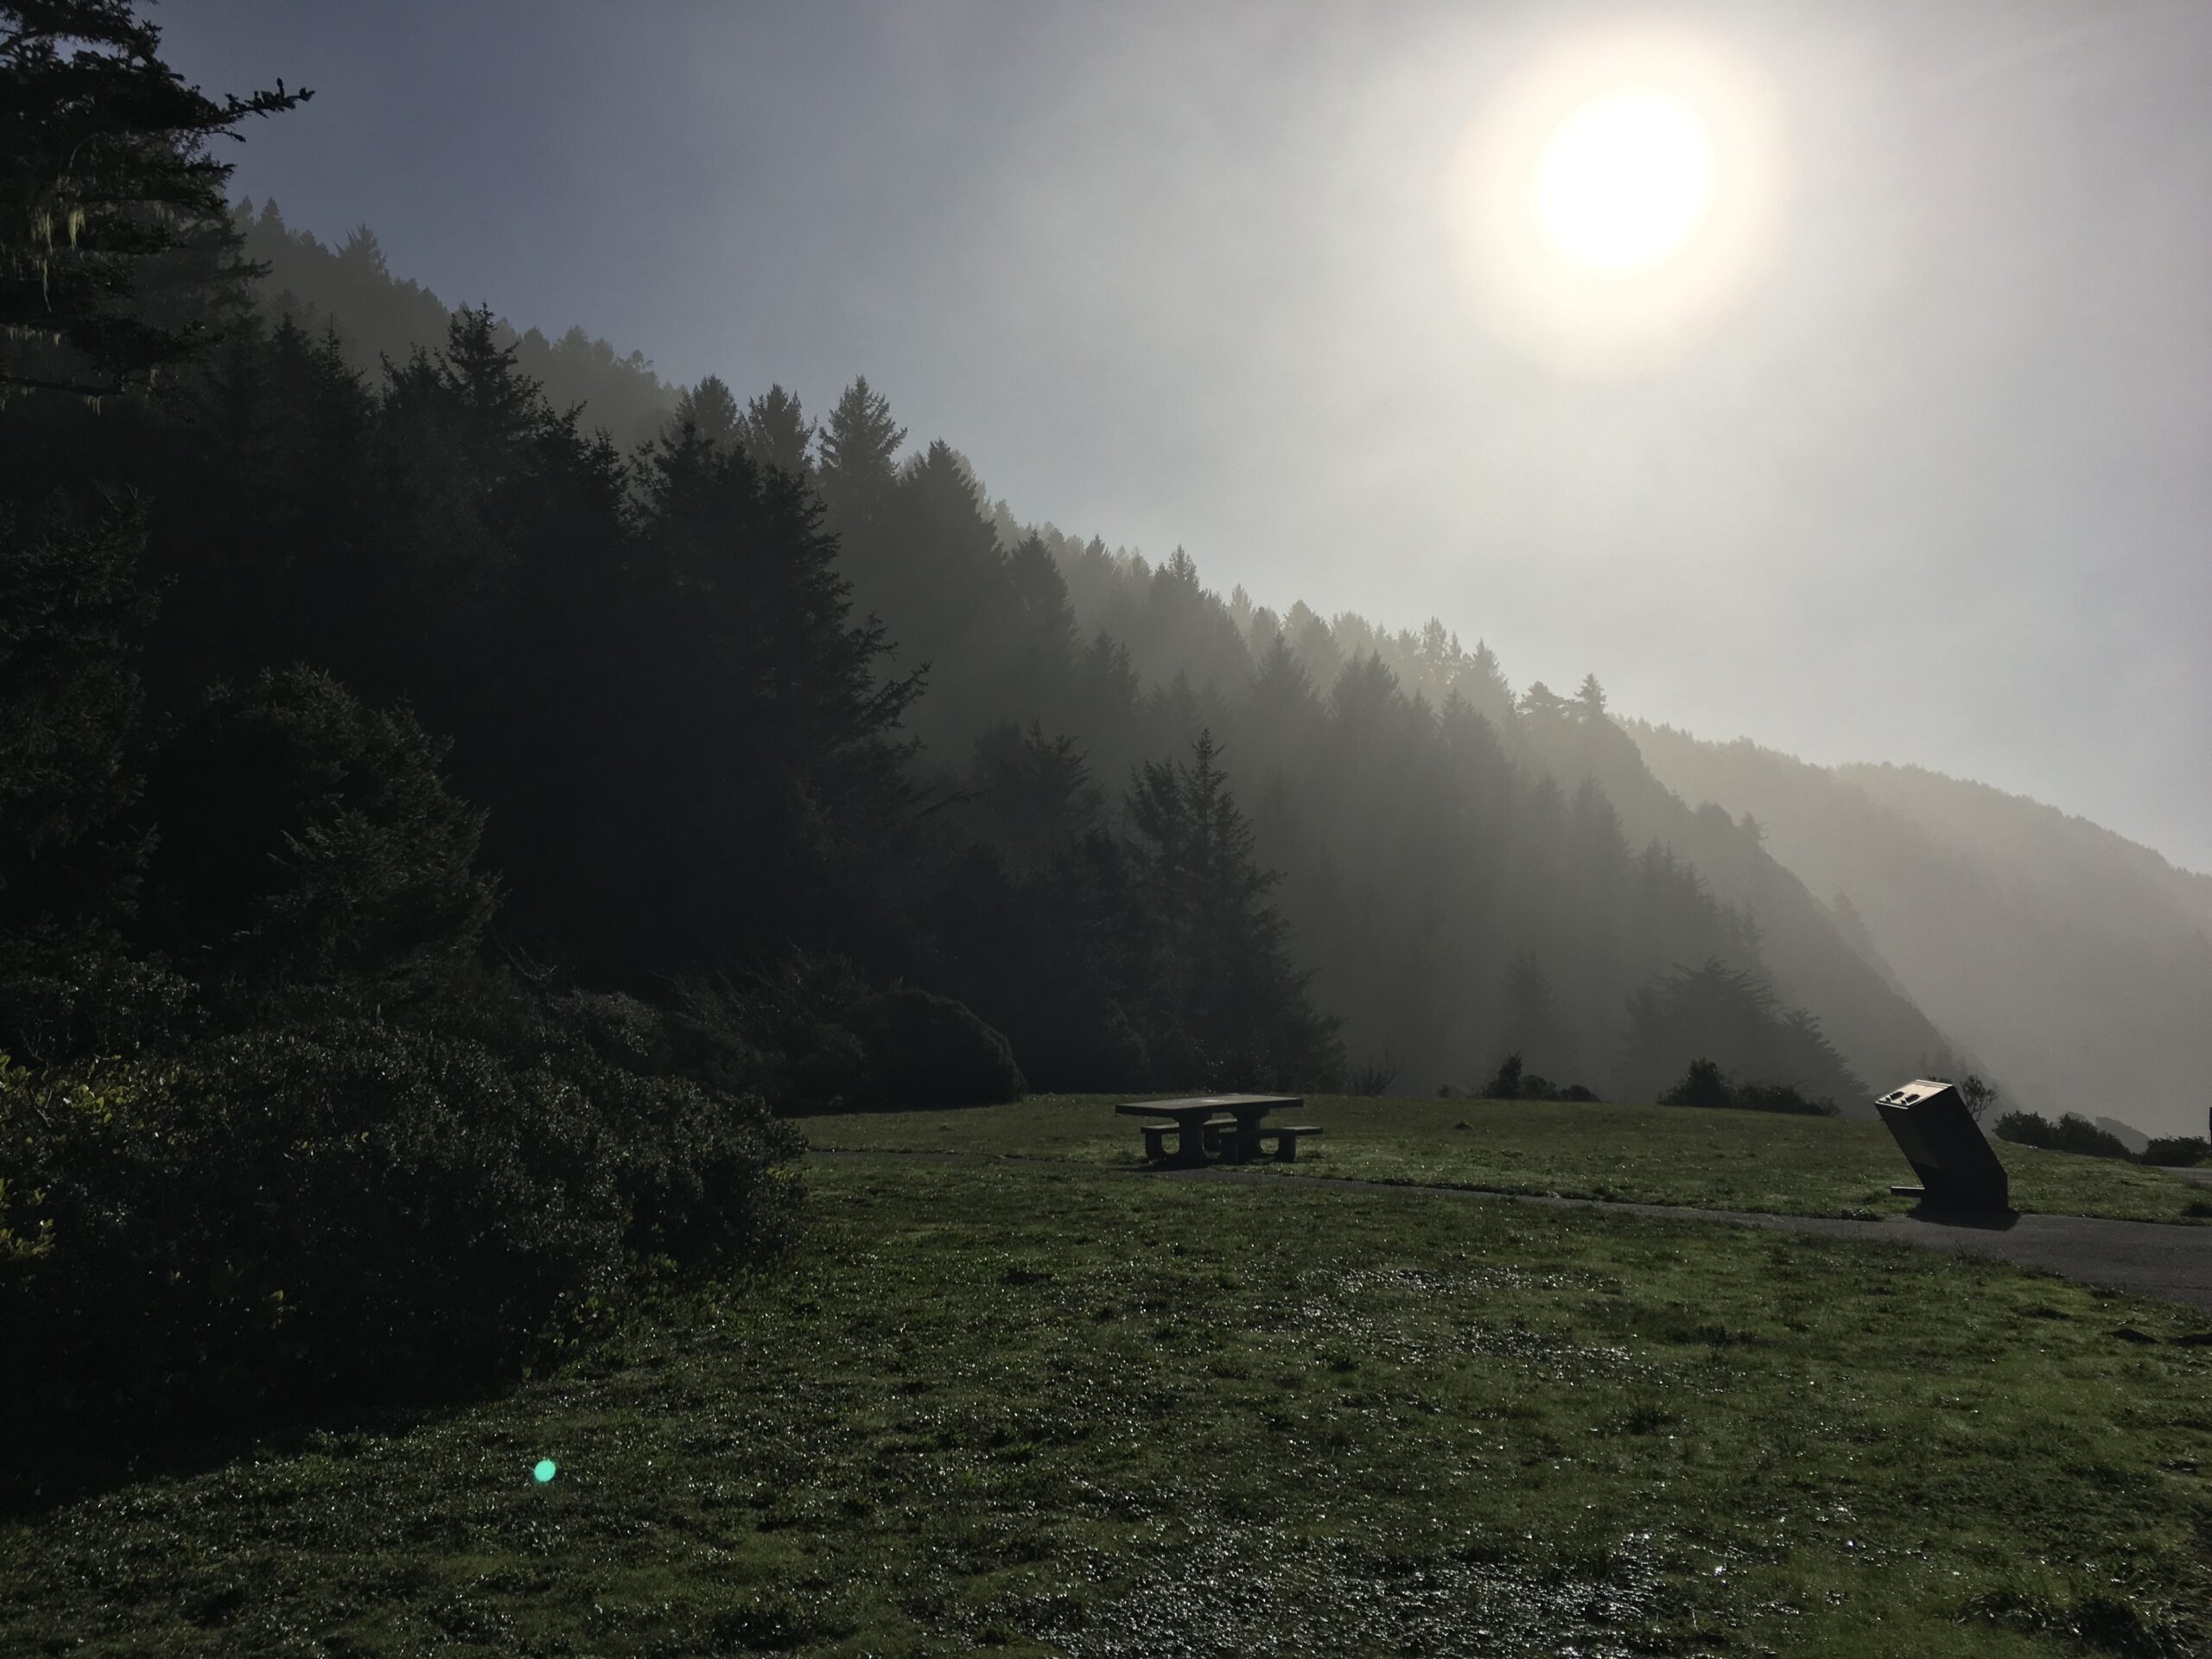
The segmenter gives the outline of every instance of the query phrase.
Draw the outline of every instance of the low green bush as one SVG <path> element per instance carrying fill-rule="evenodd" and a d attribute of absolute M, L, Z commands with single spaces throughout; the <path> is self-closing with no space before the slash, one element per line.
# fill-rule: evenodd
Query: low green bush
<path fill-rule="evenodd" d="M 1508 1055 L 1487 1083 L 1466 1092 L 1478 1098 L 1502 1101 L 1599 1103 L 1601 1097 L 1580 1082 L 1559 1086 L 1540 1074 L 1526 1071 L 1522 1056 L 1517 1052 Z"/>
<path fill-rule="evenodd" d="M 2145 1165 L 2169 1167 L 2194 1167 L 2212 1156 L 2212 1142 L 2202 1137 L 2159 1137 L 2152 1139 L 2138 1160 Z"/>
<path fill-rule="evenodd" d="M 302 1031 L 234 1037 L 191 1050 L 176 1061 L 0 1074 L 0 1398 L 21 1402 L 31 1421 L 234 1420 L 315 1402 L 440 1395 L 508 1375 L 561 1336 L 601 1319 L 632 1285 L 641 1255 L 698 1271 L 772 1255 L 792 1236 L 798 1189 L 778 1168 L 796 1143 L 755 1099 L 716 1097 L 684 1079 L 642 1077 L 556 1048 L 543 1065 L 504 1058 L 469 1039 L 346 1018 Z"/>
<path fill-rule="evenodd" d="M 1682 1078 L 1659 1097 L 1659 1104 L 1716 1109 L 1732 1109 L 1809 1116 L 1838 1116 L 1838 1109 L 1833 1101 L 1813 1098 L 1795 1084 L 1774 1081 L 1735 1082 L 1711 1059 L 1700 1058 L 1691 1061 Z"/>
<path fill-rule="evenodd" d="M 2080 1115 L 2067 1112 L 2055 1123 L 2034 1112 L 2014 1111 L 2003 1114 L 1995 1123 L 1998 1138 L 2036 1147 L 2078 1154 L 2134 1161 L 2135 1154 L 2117 1137 Z"/>

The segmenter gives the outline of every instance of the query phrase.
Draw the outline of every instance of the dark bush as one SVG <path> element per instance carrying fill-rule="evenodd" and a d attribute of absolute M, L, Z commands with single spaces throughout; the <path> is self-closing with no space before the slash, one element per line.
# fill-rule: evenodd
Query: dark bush
<path fill-rule="evenodd" d="M 586 1081 L 614 1147 L 614 1180 L 625 1208 L 624 1244 L 632 1252 L 671 1263 L 686 1278 L 772 1257 L 790 1243 L 795 1229 L 801 1192 L 795 1175 L 781 1167 L 803 1149 L 796 1130 L 772 1116 L 757 1096 L 718 1096 L 681 1077 L 639 1077 L 609 1067 Z"/>
<path fill-rule="evenodd" d="M 1 1295 L 13 1384 L 52 1409 L 152 1412 L 250 1409 L 276 1400 L 448 1387 L 518 1361 L 550 1319 L 613 1290 L 620 1271 L 620 1213 L 610 1151 L 580 1092 L 543 1075 L 517 1080 L 477 1046 L 352 1024 L 311 1035 L 259 1035 L 219 1043 L 174 1065 L 111 1067 L 10 1081 L 3 1151 L 14 1231 L 35 1223 L 46 1248 L 8 1263 Z"/>
<path fill-rule="evenodd" d="M 720 1101 L 682 1080 L 639 1078 L 615 1069 L 504 1063 L 480 1043 L 354 1020 L 293 1033 L 230 1038 L 167 1065 L 111 1065 L 60 1073 L 8 1072 L 0 1102 L 0 1396 L 22 1401 L 38 1421 L 240 1419 L 315 1401 L 402 1398 L 461 1390 L 510 1373 L 555 1336 L 603 1316 L 630 1281 L 626 1246 L 703 1268 L 768 1255 L 790 1236 L 796 1188 L 773 1167 L 792 1145 L 755 1101 Z"/>
<path fill-rule="evenodd" d="M 1509 1053 L 1488 1083 L 1466 1091 L 1476 1097 L 1502 1101 L 1519 1100 L 1540 1102 L 1597 1102 L 1600 1096 L 1580 1083 L 1558 1086 L 1539 1074 L 1526 1071 L 1519 1052 Z"/>
<path fill-rule="evenodd" d="M 1734 1105 L 1734 1092 L 1731 1083 L 1716 1062 L 1704 1058 L 1693 1059 L 1681 1078 L 1659 1097 L 1659 1104 L 1707 1109 L 1724 1109 Z"/>
<path fill-rule="evenodd" d="M 1813 1099 L 1794 1084 L 1771 1082 L 1751 1082 L 1736 1085 L 1732 1104 L 1738 1109 L 1799 1115 L 1831 1116 L 1838 1115 L 1838 1109 L 1832 1101 Z"/>
<path fill-rule="evenodd" d="M 2212 1142 L 2202 1137 L 2161 1137 L 2152 1139 L 2139 1160 L 2146 1165 L 2170 1167 L 2192 1167 L 2212 1157 Z"/>
<path fill-rule="evenodd" d="M 26 934 L 0 935 L 0 1050 L 24 1060 L 50 1063 L 73 1058 L 130 1056 L 183 1040 L 196 1023 L 195 988 L 160 963 L 137 957 L 109 938 L 65 935 L 58 929 L 43 929 Z"/>
<path fill-rule="evenodd" d="M 2119 1138 L 2077 1114 L 2063 1114 L 2056 1124 L 2037 1114 L 2020 1110 L 2002 1114 L 1996 1123 L 1997 1137 L 2031 1147 L 2078 1154 L 2133 1161 L 2134 1155 Z"/>
<path fill-rule="evenodd" d="M 898 987 L 867 1000 L 855 1011 L 854 1027 L 866 1048 L 871 1094 L 896 1104 L 956 1104 L 991 1103 L 1021 1099 L 1026 1084 L 1006 1040 L 963 1004 L 914 988 Z"/>
<path fill-rule="evenodd" d="M 1400 1068 L 1395 1059 L 1386 1052 L 1380 1058 L 1360 1062 L 1351 1066 L 1347 1086 L 1352 1095 L 1369 1097 L 1380 1097 L 1386 1095 L 1397 1077 Z"/>
<path fill-rule="evenodd" d="M 1833 1116 L 1839 1113 L 1833 1101 L 1813 1098 L 1795 1084 L 1772 1081 L 1735 1082 L 1714 1062 L 1701 1058 L 1692 1061 L 1681 1079 L 1659 1097 L 1659 1104 L 1716 1109 L 1731 1109 L 1798 1115 Z"/>

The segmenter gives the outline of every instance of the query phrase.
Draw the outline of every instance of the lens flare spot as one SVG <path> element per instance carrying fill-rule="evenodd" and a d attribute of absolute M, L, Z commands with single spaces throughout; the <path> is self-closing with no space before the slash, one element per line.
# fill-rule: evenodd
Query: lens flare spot
<path fill-rule="evenodd" d="M 557 1472 L 557 1468 L 554 1459 L 545 1459 L 536 1463 L 533 1471 L 534 1479 L 540 1484 L 549 1483 L 554 1479 Z"/>

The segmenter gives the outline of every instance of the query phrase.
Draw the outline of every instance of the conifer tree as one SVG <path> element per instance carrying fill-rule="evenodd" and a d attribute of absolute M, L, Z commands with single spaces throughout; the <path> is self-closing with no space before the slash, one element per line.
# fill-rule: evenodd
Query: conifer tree
<path fill-rule="evenodd" d="M 1593 671 L 1586 675 L 1573 701 L 1574 710 L 1578 718 L 1587 723 L 1595 723 L 1605 720 L 1607 702 L 1605 694 Z"/>
<path fill-rule="evenodd" d="M 749 401 L 738 427 L 738 441 L 757 463 L 802 478 L 808 476 L 811 464 L 808 457 L 817 433 L 817 423 L 805 419 L 799 399 L 779 385 Z"/>
<path fill-rule="evenodd" d="M 743 416 L 729 388 L 719 377 L 710 374 L 679 395 L 668 429 L 671 436 L 689 425 L 712 448 L 721 448 L 743 442 Z"/>
<path fill-rule="evenodd" d="M 1343 1063 L 1334 1021 L 1316 1013 L 1306 998 L 1307 976 L 1292 966 L 1286 924 L 1269 897 L 1281 876 L 1258 868 L 1251 828 L 1235 802 L 1211 733 L 1202 730 L 1191 746 L 1192 762 L 1147 762 L 1134 776 L 1126 806 L 1137 845 L 1140 878 L 1164 969 L 1151 1009 L 1169 1064 L 1186 1072 L 1173 1084 L 1308 1086 L 1334 1078 Z"/>
<path fill-rule="evenodd" d="M 824 496 L 839 519 L 862 524 L 874 518 L 887 499 L 895 480 L 894 458 L 907 433 L 892 418 L 887 400 L 873 390 L 863 375 L 855 378 L 836 404 L 821 435 L 819 475 Z"/>
<path fill-rule="evenodd" d="M 106 397 L 143 384 L 156 372 L 200 353 L 215 336 L 220 310 L 242 302 L 241 284 L 257 270 L 239 257 L 223 189 L 232 169 L 207 153 L 211 138 L 231 136 L 245 118 L 289 111 L 312 94 L 283 88 L 215 100 L 188 84 L 159 58 L 160 30 L 137 16 L 129 0 L 16 0 L 0 6 L 0 397 L 30 388 Z"/>

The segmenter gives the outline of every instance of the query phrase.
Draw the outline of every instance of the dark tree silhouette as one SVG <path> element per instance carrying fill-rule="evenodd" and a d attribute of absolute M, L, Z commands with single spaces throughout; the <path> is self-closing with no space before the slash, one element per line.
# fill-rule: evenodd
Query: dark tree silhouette
<path fill-rule="evenodd" d="M 799 399 L 776 384 L 766 393 L 749 400 L 738 428 L 738 440 L 757 463 L 802 478 L 808 477 L 811 465 L 810 452 L 817 434 L 817 423 L 804 418 Z"/>
<path fill-rule="evenodd" d="M 819 470 L 823 490 L 838 524 L 868 522 L 880 509 L 895 482 L 894 458 L 907 433 L 891 416 L 887 400 L 873 390 L 864 377 L 857 377 L 840 397 L 820 437 Z"/>
<path fill-rule="evenodd" d="M 679 396 L 669 423 L 669 436 L 677 436 L 686 426 L 695 429 L 710 446 L 720 448 L 743 442 L 743 416 L 728 386 L 719 377 L 710 374 Z"/>
<path fill-rule="evenodd" d="M 1185 1071 L 1178 1083 L 1222 1088 L 1243 1084 L 1311 1087 L 1336 1080 L 1343 1065 L 1334 1020 L 1314 1012 L 1306 995 L 1306 977 L 1290 963 L 1287 925 L 1268 898 L 1281 877 L 1256 865 L 1252 830 L 1233 798 L 1211 733 L 1202 730 L 1191 746 L 1191 761 L 1148 762 L 1134 776 L 1127 805 L 1138 849 L 1141 885 L 1166 969 L 1150 1011 L 1160 1043 L 1173 1046 L 1157 1064 Z"/>
<path fill-rule="evenodd" d="M 283 88 L 213 99 L 185 82 L 159 58 L 159 32 L 125 0 L 20 0 L 0 6 L 0 398 L 28 388 L 111 397 L 202 351 L 215 337 L 221 311 L 243 301 L 242 283 L 257 270 L 238 257 L 223 192 L 231 168 L 207 153 L 211 138 L 233 137 L 245 119 L 288 111 L 312 95 Z"/>

